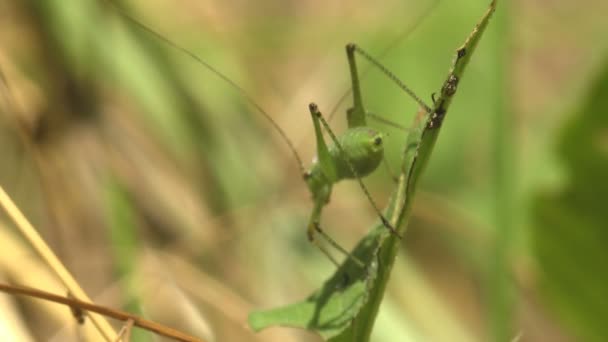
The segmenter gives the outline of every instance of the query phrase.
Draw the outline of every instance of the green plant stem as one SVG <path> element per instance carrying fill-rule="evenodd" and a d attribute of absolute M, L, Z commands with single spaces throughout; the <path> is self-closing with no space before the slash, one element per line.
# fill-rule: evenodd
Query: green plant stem
<path fill-rule="evenodd" d="M 509 15 L 508 8 L 504 8 L 497 16 L 495 25 L 500 39 L 495 40 L 496 72 L 496 82 L 497 86 L 493 109 L 494 115 L 493 121 L 494 125 L 492 158 L 493 166 L 493 188 L 496 198 L 494 205 L 494 218 L 495 222 L 494 243 L 488 266 L 488 287 L 487 302 L 489 313 L 491 340 L 505 342 L 510 340 L 513 336 L 511 319 L 513 309 L 509 271 L 509 251 L 513 240 L 516 216 L 515 204 L 516 172 L 514 150 L 515 145 L 512 112 L 510 108 L 508 78 L 510 74 L 509 61 Z M 510 2 L 506 2 L 502 7 L 508 7 Z"/>

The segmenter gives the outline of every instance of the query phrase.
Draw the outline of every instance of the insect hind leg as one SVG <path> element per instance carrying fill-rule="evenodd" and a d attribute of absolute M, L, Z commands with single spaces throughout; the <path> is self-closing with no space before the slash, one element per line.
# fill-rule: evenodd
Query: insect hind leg
<path fill-rule="evenodd" d="M 322 230 L 320 225 L 318 221 L 312 222 L 312 227 L 309 227 L 309 231 L 312 228 L 313 231 L 319 234 L 334 248 L 343 254 L 349 259 L 353 261 L 355 264 L 365 270 L 365 264 L 360 259 L 356 257 L 345 249 L 326 233 Z M 319 248 L 324 253 L 331 259 L 334 264 L 339 267 L 339 265 L 336 261 L 323 246 L 318 243 L 318 240 L 314 239 L 314 232 L 312 236 L 309 233 L 309 240 Z"/>
<path fill-rule="evenodd" d="M 383 65 L 364 50 L 357 45 L 353 43 L 349 43 L 346 47 L 347 55 L 349 62 L 351 65 L 351 75 L 353 69 L 356 73 L 356 69 L 354 68 L 355 62 L 355 52 L 367 60 L 379 70 L 383 73 L 418 104 L 422 108 L 429 114 L 432 112 L 432 109 L 394 74 L 390 71 Z M 353 86 L 355 86 L 355 79 L 353 75 Z M 358 77 L 356 83 L 358 88 Z"/>
<path fill-rule="evenodd" d="M 340 245 L 321 228 L 320 223 L 321 212 L 325 201 L 317 199 L 315 202 L 309 221 L 307 229 L 307 234 L 308 240 L 312 243 L 334 263 L 339 269 L 340 264 L 326 248 L 315 238 L 318 233 L 328 244 L 341 253 L 347 258 L 353 261 L 358 266 L 365 270 L 365 263 L 353 255 Z"/>

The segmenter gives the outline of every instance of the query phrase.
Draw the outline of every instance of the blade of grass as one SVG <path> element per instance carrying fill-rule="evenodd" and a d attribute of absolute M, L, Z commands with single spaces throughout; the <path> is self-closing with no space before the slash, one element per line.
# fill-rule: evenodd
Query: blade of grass
<path fill-rule="evenodd" d="M 556 150 L 564 168 L 565 177 L 563 183 L 556 187 L 538 189 L 533 198 L 532 206 L 533 224 L 531 232 L 531 244 L 533 255 L 538 266 L 537 276 L 540 294 L 563 329 L 572 335 L 572 340 L 587 341 L 608 341 L 608 327 L 606 323 L 608 308 L 605 303 L 608 275 L 606 268 L 608 253 L 606 246 L 608 239 L 606 201 L 608 185 L 604 178 L 608 172 L 608 118 L 604 109 L 608 107 L 608 59 L 606 55 L 603 64 L 596 72 L 594 79 L 567 121 L 560 129 Z"/>
<path fill-rule="evenodd" d="M 508 263 L 509 257 L 509 252 L 514 236 L 516 226 L 517 214 L 515 202 L 516 172 L 514 150 L 515 142 L 511 111 L 508 100 L 507 77 L 510 73 L 508 59 L 508 51 L 510 47 L 508 39 L 508 8 L 510 4 L 506 3 L 502 11 L 495 19 L 495 26 L 501 38 L 500 44 L 495 44 L 496 70 L 496 93 L 503 96 L 495 96 L 495 101 L 493 105 L 493 149 L 492 153 L 493 163 L 493 184 L 495 196 L 494 211 L 495 229 L 492 250 L 487 267 L 487 303 L 491 336 L 494 341 L 510 341 L 513 337 L 511 313 L 513 309 L 511 280 Z"/>
<path fill-rule="evenodd" d="M 26 239 L 34 249 L 53 271 L 68 290 L 73 297 L 83 302 L 92 303 L 91 299 L 87 295 L 63 264 L 38 233 L 31 223 L 27 219 L 0 185 L 0 204 Z M 110 342 L 115 340 L 116 333 L 104 317 L 99 315 L 87 312 L 87 314 L 100 333 L 106 341 Z"/>
<path fill-rule="evenodd" d="M 68 290 L 71 296 L 84 302 L 93 303 L 71 274 L 43 239 L 38 232 L 8 195 L 2 186 L 0 186 L 0 204 L 11 219 L 20 232 L 42 259 L 56 275 Z M 102 316 L 94 314 L 87 314 L 99 332 L 106 341 L 113 341 L 116 337 L 116 333 L 106 319 Z M 8 111 L 16 111 L 10 93 L 8 83 L 2 71 L 0 69 L 0 83 L 2 83 L 2 93 L 7 105 Z"/>
<path fill-rule="evenodd" d="M 144 316 L 142 305 L 139 294 L 139 287 L 136 282 L 137 258 L 139 248 L 138 244 L 136 211 L 133 207 L 130 195 L 127 189 L 122 186 L 118 180 L 110 176 L 106 183 L 106 194 L 105 198 L 106 214 L 108 221 L 110 244 L 113 256 L 114 270 L 116 276 L 120 281 L 123 293 L 125 297 L 124 302 L 123 309 L 134 314 Z M 132 332 L 130 342 L 151 341 L 151 335 L 142 330 L 137 329 Z"/>

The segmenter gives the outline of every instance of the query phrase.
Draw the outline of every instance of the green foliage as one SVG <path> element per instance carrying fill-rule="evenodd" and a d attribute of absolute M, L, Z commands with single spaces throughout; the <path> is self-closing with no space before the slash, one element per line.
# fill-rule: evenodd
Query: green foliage
<path fill-rule="evenodd" d="M 556 191 L 539 194 L 534 201 L 534 215 L 533 246 L 538 264 L 542 289 L 547 298 L 556 308 L 560 318 L 585 341 L 608 341 L 608 327 L 605 322 L 608 315 L 608 307 L 605 300 L 608 293 L 608 275 L 606 271 L 608 234 L 608 210 L 606 210 L 606 196 L 608 192 L 608 183 L 604 180 L 608 172 L 608 117 L 605 112 L 608 107 L 608 62 L 596 81 L 592 86 L 585 101 L 570 122 L 563 128 L 563 132 L 559 145 L 559 153 L 566 167 L 567 181 L 562 188 Z"/>
<path fill-rule="evenodd" d="M 185 56 L 132 25 L 100 0 L 37 1 L 8 1 L 4 7 L 2 67 L 18 110 L 7 112 L 0 103 L 3 165 L 0 180 L 44 235 L 57 241 L 67 265 L 93 261 L 96 277 L 85 266 L 77 276 L 100 288 L 117 283 L 125 303 L 168 306 L 158 298 L 136 298 L 142 281 L 133 284 L 130 275 L 137 274 L 135 259 L 140 251 L 178 254 L 245 300 L 247 306 L 283 302 L 322 282 L 331 264 L 306 241 L 303 230 L 311 201 L 282 140 L 241 94 Z M 347 263 L 305 302 L 251 316 L 253 326 L 286 325 L 310 328 L 338 340 L 364 339 L 373 324 L 376 340 L 509 341 L 519 333 L 527 341 L 571 334 L 582 340 L 607 340 L 602 302 L 607 284 L 604 270 L 606 169 L 606 71 L 590 70 L 606 47 L 607 28 L 601 0 L 589 1 L 584 8 L 561 0 L 549 12 L 531 3 L 502 4 L 482 42 L 483 54 L 476 55 L 441 131 L 441 142 L 432 148 L 433 159 L 420 181 L 414 212 L 385 296 L 382 277 L 390 272 L 392 251 L 381 227 L 362 240 L 354 252 L 369 264 L 365 272 Z M 119 7 L 220 70 L 272 115 L 307 160 L 314 146 L 306 104 L 314 99 L 326 115 L 349 81 L 342 44 L 352 40 L 371 53 L 426 100 L 443 79 L 452 51 L 490 0 L 422 1 L 349 2 L 343 6 L 312 6 L 307 2 L 241 2 L 236 6 L 218 2 L 116 1 Z M 362 63 L 362 86 L 366 105 L 371 111 L 403 126 L 417 108 L 382 74 Z M 352 183 L 339 185 L 325 214 L 328 233 L 350 247 L 370 212 L 356 209 L 368 204 Z M 238 335 L 233 326 L 242 326 L 241 316 L 229 323 L 225 312 L 206 310 L 210 296 L 200 304 L 218 340 L 272 340 L 245 328 Z M 413 162 L 421 132 L 412 135 L 404 158 L 404 135 L 388 128 L 384 154 L 392 167 Z M 395 187 L 382 169 L 365 179 L 376 201 L 383 203 Z M 193 280 L 201 297 L 212 292 L 205 277 Z M 597 82 L 584 91 L 586 103 L 576 102 L 588 77 L 598 75 Z M 569 124 L 563 127 L 563 108 L 577 107 Z M 22 148 L 22 132 L 37 149 L 34 155 Z M 129 167 L 109 179 L 96 176 L 112 173 L 118 163 Z M 538 194 L 538 183 L 555 185 L 567 178 L 567 182 Z M 553 148 L 555 127 L 562 127 L 558 149 Z M 391 202 L 410 201 L 401 188 Z M 344 118 L 337 116 L 331 123 L 341 133 Z M 529 253 L 533 253 L 540 267 L 529 269 Z M 39 327 L 31 316 L 23 316 L 33 331 Z M 565 168 L 554 167 L 557 152 Z M 390 207 L 383 213 L 390 218 L 398 214 Z M 419 285 L 407 276 L 414 268 Z M 430 143 L 417 155 L 429 156 Z M 376 319 L 377 303 L 384 297 L 381 311 Z M 100 259 L 112 267 L 97 268 Z M 24 275 L 36 273 L 19 265 Z M 108 225 L 87 225 L 101 220 Z"/>
<path fill-rule="evenodd" d="M 109 221 L 109 233 L 110 241 L 109 245 L 112 249 L 114 260 L 114 267 L 117 278 L 121 280 L 121 285 L 126 295 L 124 309 L 129 312 L 139 315 L 143 315 L 140 299 L 138 293 L 139 286 L 136 282 L 134 275 L 137 271 L 137 257 L 139 249 L 137 227 L 136 212 L 132 206 L 131 200 L 128 191 L 113 179 L 107 182 L 106 195 L 107 217 Z M 139 329 L 134 329 L 130 340 L 136 342 L 150 341 L 151 335 L 146 331 Z"/>
<path fill-rule="evenodd" d="M 273 325 L 283 325 L 304 328 L 316 331 L 324 338 L 334 342 L 345 341 L 368 341 L 380 306 L 400 242 L 398 238 L 389 234 L 382 225 L 377 225 L 354 249 L 353 254 L 368 265 L 365 269 L 357 267 L 349 258 L 325 284 L 305 301 L 274 310 L 255 312 L 250 315 L 250 324 L 255 331 Z M 462 79 L 464 71 L 495 8 L 495 1 L 463 46 L 459 49 L 453 65 L 442 87 L 431 114 L 416 125 L 409 135 L 405 145 L 398 185 L 393 193 L 385 215 L 403 236 L 410 215 L 416 186 L 428 161 L 438 136 L 443 118 L 457 89 L 458 80 Z"/>

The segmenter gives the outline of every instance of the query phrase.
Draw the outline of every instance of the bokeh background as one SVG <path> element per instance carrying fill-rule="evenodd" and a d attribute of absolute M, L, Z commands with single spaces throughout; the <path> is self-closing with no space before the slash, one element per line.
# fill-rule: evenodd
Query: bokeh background
<path fill-rule="evenodd" d="M 125 309 L 213 341 L 319 341 L 315 334 L 278 327 L 254 335 L 245 324 L 248 311 L 291 303 L 311 293 L 333 270 L 332 264 L 306 240 L 304 230 L 312 204 L 293 157 L 277 133 L 242 94 L 185 55 L 129 23 L 108 2 L 88 0 L 0 1 L 0 68 L 5 79 L 0 104 L 0 182 L 97 304 Z M 460 85 L 419 190 L 413 213 L 374 331 L 374 341 L 608 341 L 608 250 L 608 181 L 608 22 L 608 2 L 598 0 L 502 1 Z M 286 1 L 138 1 L 115 2 L 157 32 L 200 56 L 242 87 L 286 132 L 306 162 L 314 156 L 314 142 L 307 104 L 314 100 L 327 115 L 349 86 L 344 45 L 352 40 L 377 57 L 428 102 L 446 77 L 453 55 L 487 7 L 486 0 Z M 66 307 L 4 295 L 0 297 L 0 330 L 5 341 L 75 341 L 100 339 L 89 323 L 80 328 Z M 28 285 L 59 294 L 66 292 L 4 214 L 0 218 L 0 275 L 2 281 Z M 322 219 L 327 231 L 348 248 L 354 245 L 377 220 L 355 181 L 338 184 Z M 407 127 L 416 112 L 415 104 L 373 68 L 362 80 L 367 109 Z M 384 206 L 395 183 L 383 168 L 365 181 L 378 205 Z M 373 122 L 389 134 L 388 163 L 397 166 L 406 132 Z M 338 133 L 344 129 L 344 103 L 330 122 Z M 136 333 L 134 341 L 161 340 L 146 333 Z"/>

